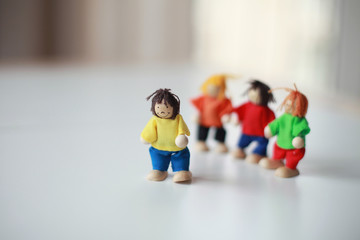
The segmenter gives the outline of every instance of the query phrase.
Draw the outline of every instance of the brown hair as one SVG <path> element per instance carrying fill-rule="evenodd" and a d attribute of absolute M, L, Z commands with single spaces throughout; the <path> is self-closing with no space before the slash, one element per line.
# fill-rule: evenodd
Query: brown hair
<path fill-rule="evenodd" d="M 250 81 L 250 88 L 244 93 L 247 94 L 250 90 L 254 89 L 253 90 L 259 89 L 260 93 L 260 99 L 261 97 L 260 105 L 265 106 L 267 106 L 269 102 L 275 102 L 275 99 L 272 93 L 268 91 L 270 90 L 269 86 L 268 86 L 262 82 L 254 79 L 255 80 Z"/>
<path fill-rule="evenodd" d="M 156 114 L 155 109 L 155 105 L 156 103 L 160 103 L 164 100 L 165 105 L 169 104 L 172 108 L 173 106 L 173 114 L 171 118 L 171 119 L 175 119 L 178 114 L 179 114 L 180 108 L 180 100 L 178 96 L 170 92 L 171 90 L 172 89 L 168 89 L 164 88 L 166 89 L 159 89 L 146 98 L 146 100 L 152 99 L 151 111 L 155 116 L 160 117 Z"/>

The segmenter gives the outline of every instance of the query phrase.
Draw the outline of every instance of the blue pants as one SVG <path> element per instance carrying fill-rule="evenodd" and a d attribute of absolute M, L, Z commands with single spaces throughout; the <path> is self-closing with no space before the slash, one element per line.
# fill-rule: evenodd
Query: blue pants
<path fill-rule="evenodd" d="M 187 147 L 185 149 L 178 151 L 165 151 L 159 150 L 153 147 L 149 148 L 150 155 L 152 160 L 153 170 L 166 171 L 167 171 L 170 163 L 171 161 L 171 167 L 172 165 L 173 172 L 182 171 L 187 171 L 189 170 L 190 158 L 190 153 Z"/>
<path fill-rule="evenodd" d="M 251 142 L 255 141 L 257 142 L 257 146 L 256 147 L 253 151 L 253 153 L 263 156 L 266 156 L 267 151 L 267 147 L 269 140 L 264 137 L 255 136 L 245 135 L 247 134 L 242 134 L 240 139 L 238 143 L 238 147 L 243 149 L 249 146 Z"/>

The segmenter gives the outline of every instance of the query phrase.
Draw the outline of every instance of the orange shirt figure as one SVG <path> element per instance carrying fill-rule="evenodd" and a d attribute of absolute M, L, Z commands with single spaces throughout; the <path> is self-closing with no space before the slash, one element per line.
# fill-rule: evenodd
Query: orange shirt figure
<path fill-rule="evenodd" d="M 209 149 L 206 144 L 206 140 L 208 135 L 209 129 L 212 127 L 216 128 L 215 140 L 217 140 L 218 142 L 217 152 L 225 152 L 229 151 L 225 143 L 226 132 L 223 126 L 221 118 L 225 115 L 230 114 L 232 110 L 232 105 L 230 100 L 225 97 L 226 81 L 227 75 L 214 75 L 207 80 L 202 86 L 201 88 L 203 95 L 199 97 L 195 98 L 191 100 L 192 104 L 196 107 L 199 112 L 198 129 L 198 138 L 197 149 L 201 151 L 208 151 Z"/>
<path fill-rule="evenodd" d="M 214 127 L 221 128 L 222 126 L 221 117 L 226 114 L 229 114 L 232 110 L 232 105 L 230 100 L 225 98 L 225 99 L 220 100 L 216 98 L 208 96 L 201 96 L 199 97 L 191 100 L 191 101 L 195 107 L 196 107 L 200 114 L 200 125 L 210 128 L 210 127 Z"/>

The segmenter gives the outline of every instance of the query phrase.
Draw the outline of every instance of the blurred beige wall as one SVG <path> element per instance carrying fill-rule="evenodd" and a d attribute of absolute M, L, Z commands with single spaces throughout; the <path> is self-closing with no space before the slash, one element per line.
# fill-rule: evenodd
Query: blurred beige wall
<path fill-rule="evenodd" d="M 155 61 L 188 61 L 191 56 L 191 0 L 158 0 L 154 1 L 142 0 L 0 0 L 0 60 L 32 60 L 36 59 L 67 60 L 113 61 L 128 62 Z"/>
<path fill-rule="evenodd" d="M 28 59 L 45 54 L 45 49 L 43 46 L 45 45 L 43 33 L 45 32 L 44 15 L 45 7 L 42 0 L 31 0 L 27 1 L 19 0 L 0 0 L 0 60 L 9 59 Z"/>
<path fill-rule="evenodd" d="M 341 15 L 340 27 L 341 31 L 339 49 L 339 61 L 337 76 L 338 81 L 337 82 L 336 87 L 342 94 L 355 96 L 360 99 L 360 29 L 360 0 L 346 0 L 342 1 L 341 10 L 342 14 Z"/>
<path fill-rule="evenodd" d="M 232 71 L 240 72 L 247 76 L 257 77 L 261 79 L 295 82 L 299 84 L 321 89 L 327 84 L 334 86 L 336 74 L 337 56 L 337 49 L 339 30 L 336 21 L 338 21 L 338 2 L 334 0 L 285 0 L 225 0 L 221 1 L 213 0 L 200 0 L 196 2 L 195 13 L 196 24 L 195 37 L 195 57 L 197 61 L 219 66 Z"/>
<path fill-rule="evenodd" d="M 198 63 L 214 66 L 217 69 L 225 69 L 222 71 L 240 72 L 245 76 L 258 78 L 290 85 L 295 82 L 302 89 L 333 94 L 360 98 L 360 33 L 359 29 L 360 21 L 360 0 L 250 0 L 197 0 L 194 7 L 194 20 L 195 24 L 194 37 L 194 57 Z"/>
<path fill-rule="evenodd" d="M 113 0 L 91 0 L 88 8 L 89 12 L 87 22 L 89 22 L 87 35 L 88 43 L 88 54 L 91 58 L 108 59 L 124 59 L 128 61 L 134 60 L 153 61 L 180 61 L 189 60 L 191 56 L 191 50 L 190 46 L 191 38 L 191 1 L 165 0 L 147 1 L 149 0 L 125 0 L 121 1 Z"/>
<path fill-rule="evenodd" d="M 188 0 L 0 0 L 0 62 L 27 61 L 62 61 L 139 63 L 144 62 L 195 62 L 209 66 L 214 66 L 214 72 L 218 70 L 239 73 L 245 76 L 287 83 L 296 82 L 301 89 L 311 89 L 352 95 L 360 98 L 360 34 L 358 30 L 360 22 L 360 0 L 198 0 L 194 1 Z"/>

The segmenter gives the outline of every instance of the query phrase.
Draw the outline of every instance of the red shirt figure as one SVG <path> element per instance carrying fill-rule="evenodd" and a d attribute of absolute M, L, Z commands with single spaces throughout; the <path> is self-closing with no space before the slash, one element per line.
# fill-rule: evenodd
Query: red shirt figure
<path fill-rule="evenodd" d="M 257 164 L 261 159 L 267 155 L 267 150 L 268 140 L 264 136 L 264 129 L 271 121 L 275 119 L 275 113 L 268 107 L 268 103 L 275 101 L 273 95 L 267 91 L 271 90 L 267 85 L 257 80 L 250 81 L 251 86 L 247 91 L 249 102 L 246 103 L 238 107 L 233 109 L 233 112 L 237 114 L 239 122 L 242 124 L 242 133 L 238 142 L 237 149 L 233 152 L 234 158 L 246 158 L 247 163 L 248 162 Z M 246 157 L 245 150 L 252 142 L 258 143 L 252 153 Z"/>

